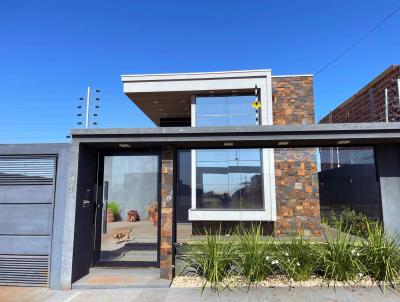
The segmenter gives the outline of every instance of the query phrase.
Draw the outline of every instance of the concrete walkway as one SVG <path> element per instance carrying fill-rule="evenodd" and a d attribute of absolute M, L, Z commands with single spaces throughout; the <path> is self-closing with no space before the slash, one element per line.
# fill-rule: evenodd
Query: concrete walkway
<path fill-rule="evenodd" d="M 94 267 L 96 268 L 91 268 L 89 274 L 72 284 L 72 289 L 100 289 L 137 288 L 143 289 L 144 288 L 170 288 L 170 280 L 160 279 L 160 268 L 106 268 Z"/>
<path fill-rule="evenodd" d="M 226 292 L 220 295 L 207 290 L 201 295 L 200 289 L 184 289 L 180 288 L 158 289 L 88 289 L 65 291 L 57 291 L 41 288 L 28 288 L 0 287 L 0 301 L 4 302 L 112 302 L 149 301 L 153 302 L 164 301 L 178 302 L 191 301 L 238 301 L 242 302 L 253 301 L 276 301 L 317 302 L 327 301 L 331 302 L 336 301 L 352 301 L 356 302 L 363 301 L 373 302 L 378 301 L 400 301 L 400 296 L 388 290 L 384 294 L 376 287 L 367 289 L 359 288 L 355 289 L 347 288 L 337 288 L 336 292 L 331 288 L 322 288 L 318 287 L 312 288 L 295 288 L 290 291 L 286 288 L 265 288 L 254 289 L 249 292 L 241 291 Z"/>

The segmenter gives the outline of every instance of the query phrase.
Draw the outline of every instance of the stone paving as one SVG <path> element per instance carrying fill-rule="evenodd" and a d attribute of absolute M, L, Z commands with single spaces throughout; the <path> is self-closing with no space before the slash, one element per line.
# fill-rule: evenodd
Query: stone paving
<path fill-rule="evenodd" d="M 366 301 L 370 302 L 381 301 L 400 301 L 400 296 L 392 291 L 388 290 L 383 293 L 378 287 L 368 288 L 336 288 L 336 292 L 333 288 L 320 287 L 308 288 L 294 288 L 289 291 L 288 288 L 263 288 L 253 289 L 249 292 L 243 291 L 239 291 L 225 292 L 219 295 L 207 289 L 202 295 L 200 289 L 196 288 L 189 289 L 177 288 L 153 289 L 87 289 L 64 291 L 58 291 L 42 288 L 30 288 L 0 287 L 0 302 L 109 302 L 152 301 L 150 302 L 167 301 L 179 302 L 192 301 L 238 301 L 242 302 L 251 301 L 288 301 L 311 302 L 316 301 L 320 302 L 327 301 L 331 302 L 336 301 L 350 301 L 359 302 Z"/>

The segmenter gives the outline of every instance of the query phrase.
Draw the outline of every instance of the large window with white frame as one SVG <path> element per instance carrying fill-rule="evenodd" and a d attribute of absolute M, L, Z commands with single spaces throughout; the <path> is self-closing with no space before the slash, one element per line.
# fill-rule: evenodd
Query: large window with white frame
<path fill-rule="evenodd" d="M 263 185 L 261 163 L 261 149 L 214 149 L 210 150 L 196 150 L 196 209 L 240 209 L 263 209 Z"/>
<path fill-rule="evenodd" d="M 260 210 L 264 209 L 262 162 L 262 149 L 218 149 L 192 150 L 192 199 L 195 201 L 192 208 L 199 209 L 238 210 Z M 209 126 L 246 126 L 259 124 L 258 113 L 252 105 L 257 96 L 249 94 L 245 95 L 203 96 L 195 97 L 195 107 L 194 126 L 198 127 Z"/>
<path fill-rule="evenodd" d="M 212 126 L 242 126 L 255 125 L 259 124 L 256 109 L 252 107 L 252 103 L 256 100 L 254 95 L 238 95 L 234 96 L 213 96 L 201 97 L 203 96 L 196 97 L 195 106 L 196 106 L 195 123 L 195 127 Z"/>

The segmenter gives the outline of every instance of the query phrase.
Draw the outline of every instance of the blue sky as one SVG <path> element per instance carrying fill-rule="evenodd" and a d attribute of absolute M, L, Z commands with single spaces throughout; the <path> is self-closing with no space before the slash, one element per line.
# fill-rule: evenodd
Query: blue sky
<path fill-rule="evenodd" d="M 86 85 L 102 89 L 99 127 L 148 127 L 153 125 L 123 94 L 119 75 L 130 73 L 160 73 L 271 68 L 274 74 L 295 74 L 314 73 L 386 16 L 399 5 L 398 0 L 366 1 L 319 0 L 241 1 L 57 1 L 14 1 L 2 0 L 0 15 L 0 143 L 17 142 L 64 142 L 70 128 L 76 127 L 76 109 L 78 98 L 85 95 Z M 316 116 L 321 117 L 355 92 L 391 64 L 398 64 L 400 53 L 400 13 L 398 13 L 350 52 L 329 68 L 315 77 L 314 85 Z"/>

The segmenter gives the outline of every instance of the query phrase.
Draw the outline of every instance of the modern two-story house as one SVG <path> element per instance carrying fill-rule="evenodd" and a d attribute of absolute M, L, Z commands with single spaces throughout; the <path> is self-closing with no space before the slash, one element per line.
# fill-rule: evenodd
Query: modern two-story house
<path fill-rule="evenodd" d="M 287 234 L 300 229 L 308 236 L 320 235 L 316 159 L 316 150 L 301 152 L 303 166 L 286 165 L 298 155 L 295 151 L 274 150 L 270 148 L 235 148 L 235 143 L 225 142 L 216 148 L 210 149 L 181 149 L 177 154 L 178 176 L 176 185 L 177 221 L 183 223 L 190 222 L 199 225 L 209 222 L 264 221 L 276 235 Z M 258 125 L 301 125 L 314 123 L 313 80 L 312 75 L 272 76 L 271 70 L 149 75 L 122 75 L 125 94 L 159 127 L 223 127 L 227 131 L 242 127 Z M 299 192 L 295 193 L 295 184 L 300 191 L 308 187 L 301 199 L 309 201 L 304 205 L 300 202 L 291 206 L 283 204 L 285 200 L 293 199 L 297 195 L 296 199 L 300 200 Z M 304 206 L 305 213 L 298 212 L 294 215 L 295 206 Z M 294 175 L 289 185 L 282 180 L 288 175 Z M 296 223 L 291 222 L 297 219 L 301 222 L 299 226 L 293 227 Z M 289 188 L 293 189 L 291 193 L 287 192 Z"/>
<path fill-rule="evenodd" d="M 170 149 L 168 144 L 150 145 L 144 148 L 133 143 L 125 142 L 112 145 L 112 140 L 86 152 L 96 152 L 91 156 L 102 166 L 100 174 L 103 198 L 102 210 L 94 220 L 102 221 L 102 236 L 98 235 L 99 252 L 97 261 L 115 259 L 115 255 L 104 245 L 107 239 L 104 230 L 107 203 L 119 203 L 125 215 L 129 210 L 137 211 L 140 217 L 152 216 L 146 212 L 153 204 L 158 222 L 153 222 L 153 226 L 143 227 L 143 233 L 149 235 L 141 243 L 159 245 L 159 253 L 142 255 L 138 261 L 159 262 L 164 277 L 171 276 L 173 241 L 187 241 L 209 228 L 231 229 L 237 224 L 243 222 L 262 222 L 265 233 L 277 235 L 302 234 L 311 237 L 321 235 L 318 193 L 317 154 L 315 148 L 296 150 L 238 146 L 232 141 L 215 142 L 211 147 L 192 148 L 186 147 Z M 146 133 L 146 141 L 160 133 L 169 132 L 185 142 L 184 131 L 199 131 L 196 136 L 206 129 L 217 129 L 228 133 L 241 132 L 263 125 L 302 125 L 314 123 L 313 80 L 311 75 L 279 76 L 272 77 L 271 70 L 141 75 L 122 75 L 124 92 L 160 129 L 133 130 Z M 99 130 L 75 130 L 73 134 L 73 146 L 79 142 L 109 136 Z M 131 225 L 139 225 L 144 221 L 118 226 L 124 233 L 133 230 L 133 236 L 140 238 L 140 231 Z M 138 260 L 126 250 L 122 262 Z M 80 242 L 84 233 L 75 231 L 74 242 Z M 81 276 L 83 265 L 77 265 L 76 276 Z M 72 194 L 88 194 L 79 191 L 80 181 L 78 174 L 77 179 L 78 191 Z M 77 156 L 85 156 L 80 143 Z M 81 219 L 78 208 L 75 227 Z M 176 230 L 176 240 L 172 239 L 174 230 Z M 88 210 L 82 208 L 83 216 Z M 112 128 L 105 131 L 111 134 Z M 89 163 L 85 158 L 84 166 Z M 130 135 L 121 133 L 121 137 Z"/>
<path fill-rule="evenodd" d="M 34 276 L 24 278 L 10 270 L 6 279 L 0 278 L 0 284 L 46 284 L 54 288 L 70 288 L 72 284 L 88 274 L 92 267 L 158 267 L 162 278 L 171 279 L 174 273 L 175 244 L 201 240 L 206 230 L 227 233 L 240 224 L 262 223 L 264 235 L 280 236 L 301 235 L 310 238 L 321 238 L 321 216 L 347 207 L 361 209 L 371 217 L 385 221 L 385 213 L 399 211 L 394 206 L 398 193 L 393 188 L 400 188 L 400 165 L 399 156 L 400 128 L 399 124 L 358 124 L 314 125 L 313 75 L 273 75 L 271 70 L 257 70 L 195 73 L 122 75 L 123 93 L 158 126 L 154 128 L 99 129 L 73 129 L 71 145 L 0 145 L 0 207 L 0 258 L 7 267 L 27 262 L 28 270 L 36 272 Z"/>

